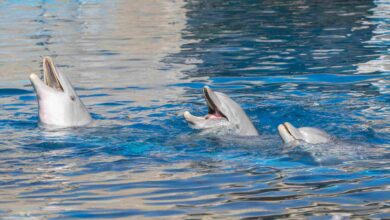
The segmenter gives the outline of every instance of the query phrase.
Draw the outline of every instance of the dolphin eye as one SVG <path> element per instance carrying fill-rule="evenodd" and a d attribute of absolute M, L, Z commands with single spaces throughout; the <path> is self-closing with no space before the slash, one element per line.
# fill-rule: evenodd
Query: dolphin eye
<path fill-rule="evenodd" d="M 75 101 L 75 96 L 71 95 L 73 96 L 70 96 L 70 99 L 73 101 Z"/>

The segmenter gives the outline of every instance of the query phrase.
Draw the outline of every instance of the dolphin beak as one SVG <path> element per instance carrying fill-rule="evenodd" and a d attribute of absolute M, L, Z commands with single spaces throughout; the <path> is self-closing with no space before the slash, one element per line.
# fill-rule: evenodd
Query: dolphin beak
<path fill-rule="evenodd" d="M 290 123 L 288 122 L 286 122 L 285 121 L 284 126 L 291 135 L 292 137 L 293 135 L 294 139 L 303 139 L 303 138 L 299 130 Z"/>
<path fill-rule="evenodd" d="M 302 136 L 298 129 L 294 127 L 291 123 L 287 122 L 283 123 L 285 124 L 280 124 L 278 127 L 279 134 L 285 143 L 288 143 L 295 140 L 299 140 L 302 139 Z"/>
<path fill-rule="evenodd" d="M 43 92 L 44 88 L 48 87 L 44 84 L 44 82 L 35 74 L 34 73 L 30 74 L 30 78 L 29 76 L 31 82 L 38 97 L 38 99 Z"/>
<path fill-rule="evenodd" d="M 194 125 L 198 123 L 202 122 L 206 119 L 203 117 L 198 117 L 193 115 L 187 111 L 185 111 L 183 115 L 186 121 L 191 124 Z"/>
<path fill-rule="evenodd" d="M 288 143 L 293 141 L 295 140 L 293 136 L 289 133 L 288 129 L 286 128 L 284 124 L 280 124 L 277 129 L 278 129 L 279 134 L 282 139 L 284 143 Z"/>

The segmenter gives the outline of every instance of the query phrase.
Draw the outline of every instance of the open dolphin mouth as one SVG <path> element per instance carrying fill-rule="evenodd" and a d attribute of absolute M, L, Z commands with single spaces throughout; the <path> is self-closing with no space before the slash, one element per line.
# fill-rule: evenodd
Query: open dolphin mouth
<path fill-rule="evenodd" d="M 64 90 L 59 79 L 58 73 L 55 66 L 54 67 L 54 62 L 50 59 L 52 58 L 45 57 L 43 60 L 43 72 L 44 70 L 43 79 L 45 85 L 54 89 L 61 92 L 64 92 Z"/>
<path fill-rule="evenodd" d="M 228 120 L 228 119 L 221 111 L 218 107 L 218 106 L 215 102 L 211 97 L 210 93 L 212 93 L 211 89 L 207 87 L 206 86 L 203 90 L 206 101 L 208 108 L 208 115 L 205 116 L 205 119 L 213 119 L 224 118 Z"/>
<path fill-rule="evenodd" d="M 187 110 L 183 115 L 187 122 L 192 125 L 196 128 L 204 128 L 216 125 L 216 123 L 222 122 L 221 123 L 229 121 L 225 114 L 222 112 L 221 107 L 221 103 L 217 96 L 210 88 L 206 86 L 203 90 L 204 95 L 208 109 L 208 114 L 204 116 L 195 116 L 190 113 Z"/>

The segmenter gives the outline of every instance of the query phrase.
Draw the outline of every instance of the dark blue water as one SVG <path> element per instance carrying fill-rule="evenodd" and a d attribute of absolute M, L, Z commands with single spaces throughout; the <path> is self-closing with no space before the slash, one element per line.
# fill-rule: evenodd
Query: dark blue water
<path fill-rule="evenodd" d="M 389 53 L 390 27 L 390 1 L 380 1 L 202 1 L 130 1 L 4 1 L 0 3 L 0 209 L 0 217 L 8 219 L 129 218 L 198 219 L 225 218 L 240 218 L 249 219 L 261 217 L 299 219 L 389 218 L 390 184 L 390 57 Z M 40 73 L 42 56 L 52 56 L 63 73 L 69 77 L 95 120 L 92 125 L 82 128 L 47 130 L 38 126 L 36 97 L 28 80 L 30 72 Z M 188 127 L 181 115 L 186 109 L 201 116 L 207 112 L 201 89 L 205 85 L 227 94 L 243 107 L 261 134 L 260 138 L 241 138 L 225 136 L 202 135 Z M 304 145 L 294 148 L 284 147 L 277 133 L 277 125 L 287 121 L 299 126 L 319 127 L 334 136 L 335 142 L 323 145 Z"/>

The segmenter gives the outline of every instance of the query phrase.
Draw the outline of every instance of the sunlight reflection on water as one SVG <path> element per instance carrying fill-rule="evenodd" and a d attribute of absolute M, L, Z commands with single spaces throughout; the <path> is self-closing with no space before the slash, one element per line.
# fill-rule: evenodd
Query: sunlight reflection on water
<path fill-rule="evenodd" d="M 389 184 L 389 61 L 388 57 L 389 19 L 388 1 L 337 1 L 326 2 L 294 1 L 265 1 L 258 3 L 247 1 L 117 1 L 70 1 L 66 3 L 55 1 L 7 1 L 0 4 L 0 88 L 0 218 L 126 218 L 130 217 L 195 218 L 249 218 L 253 217 L 298 218 L 328 218 L 358 217 L 388 218 Z M 95 119 L 94 123 L 85 128 L 46 130 L 37 125 L 37 104 L 27 76 L 32 72 L 39 73 L 42 56 L 52 56 L 62 72 L 68 76 Z M 261 138 L 253 139 L 204 135 L 190 129 L 181 116 L 186 109 L 203 115 L 207 110 L 200 90 L 205 84 L 226 93 L 241 104 L 261 134 Z M 285 120 L 301 126 L 321 127 L 335 137 L 335 143 L 322 146 L 306 146 L 290 149 L 282 145 L 275 128 Z"/>

